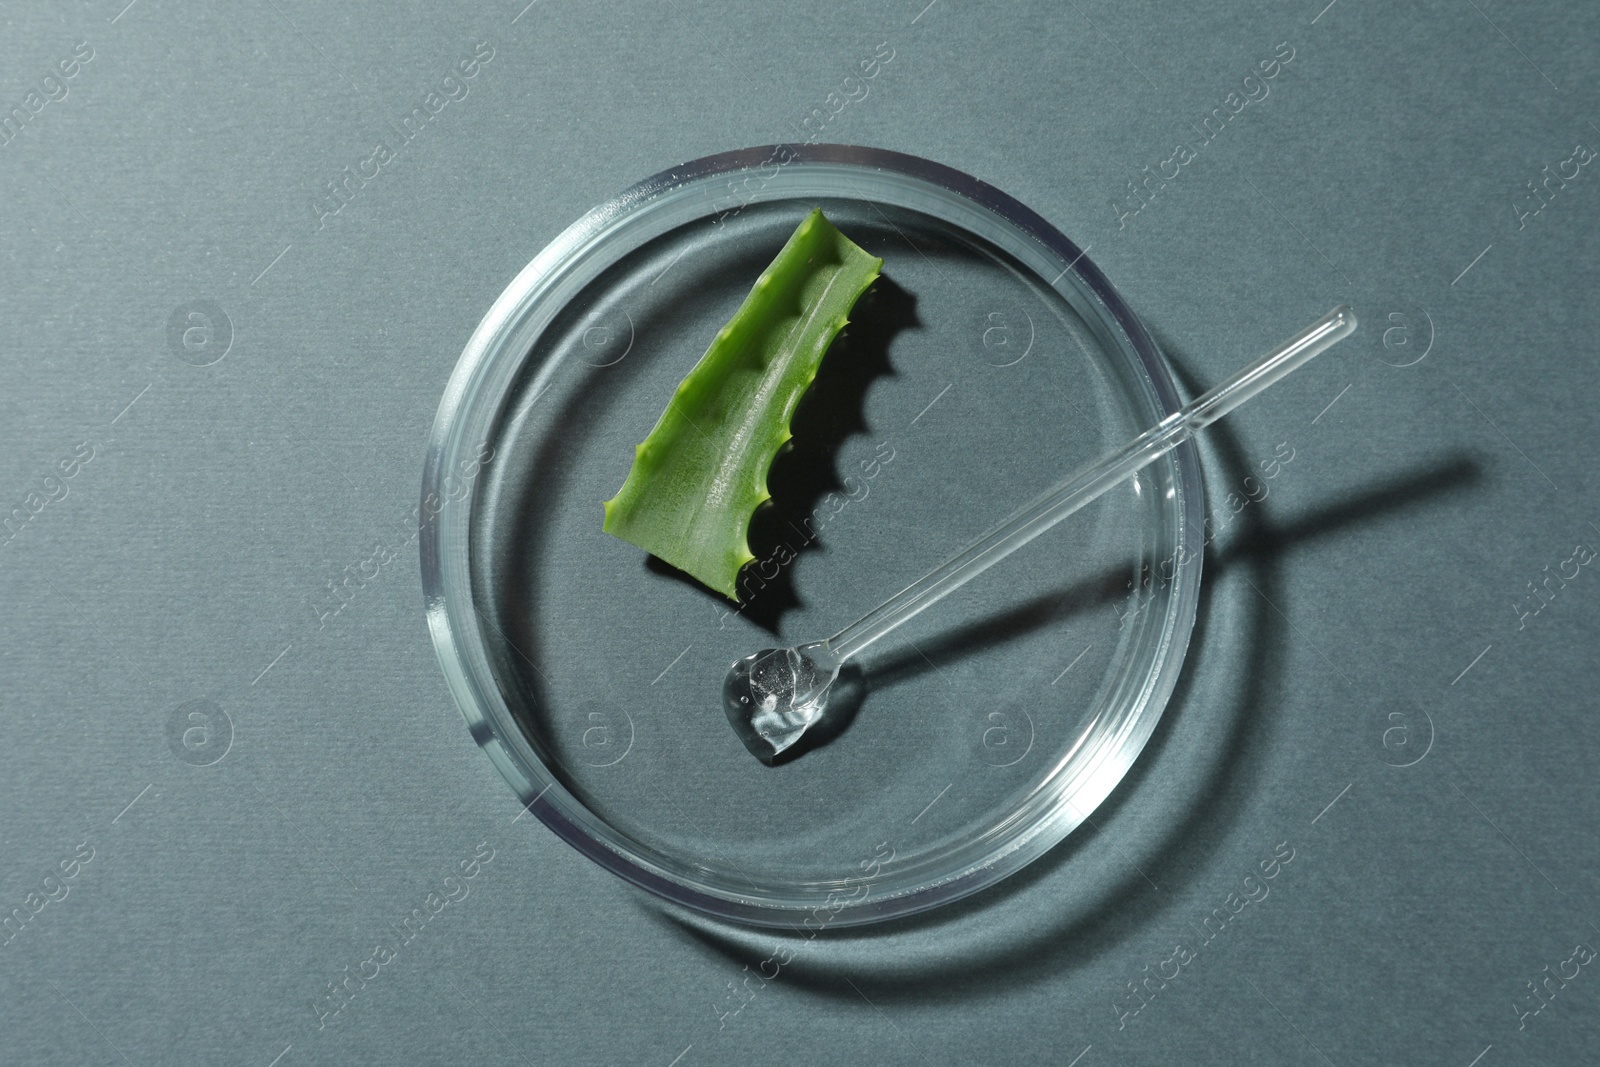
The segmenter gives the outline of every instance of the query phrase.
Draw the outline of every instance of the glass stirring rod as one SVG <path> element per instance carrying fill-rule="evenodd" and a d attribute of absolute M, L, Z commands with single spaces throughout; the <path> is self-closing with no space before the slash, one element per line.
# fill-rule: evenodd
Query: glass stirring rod
<path fill-rule="evenodd" d="M 735 731 L 758 759 L 770 764 L 824 715 L 830 686 L 846 661 L 1164 454 L 1352 333 L 1358 324 L 1349 306 L 1340 305 L 1289 341 L 1122 446 L 1083 467 L 1021 509 L 960 552 L 829 638 L 783 649 L 765 649 L 740 659 L 730 667 L 723 686 L 724 708 Z"/>

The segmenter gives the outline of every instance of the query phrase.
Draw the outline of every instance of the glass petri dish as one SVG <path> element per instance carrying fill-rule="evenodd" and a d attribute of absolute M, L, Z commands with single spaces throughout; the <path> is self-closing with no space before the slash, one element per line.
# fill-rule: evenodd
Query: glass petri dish
<path fill-rule="evenodd" d="M 754 147 L 696 160 L 631 186 L 572 224 L 511 281 L 469 339 L 441 402 L 426 454 L 420 546 L 428 622 L 444 675 L 473 735 L 534 816 L 602 867 L 670 901 L 737 922 L 818 930 L 904 916 L 974 893 L 1023 867 L 1076 828 L 1116 786 L 1149 737 L 1173 689 L 1193 623 L 1200 577 L 1202 489 L 1196 452 L 1187 444 L 879 643 L 843 679 L 811 747 L 775 768 L 752 759 L 725 720 L 718 695 L 728 665 L 755 649 L 824 637 L 874 606 L 1074 468 L 1174 411 L 1181 404 L 1167 362 L 1150 335 L 1083 251 L 1031 210 L 980 180 L 919 157 L 848 145 Z M 615 493 L 669 396 L 802 217 L 815 207 L 885 263 L 881 280 L 857 305 L 795 417 L 793 447 L 771 471 L 774 500 L 754 517 L 742 606 L 721 598 L 601 531 L 601 502 Z"/>

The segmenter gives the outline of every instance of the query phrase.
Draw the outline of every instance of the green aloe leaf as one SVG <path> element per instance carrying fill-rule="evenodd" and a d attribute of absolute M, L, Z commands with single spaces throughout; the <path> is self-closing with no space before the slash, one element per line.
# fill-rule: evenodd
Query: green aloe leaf
<path fill-rule="evenodd" d="M 633 468 L 616 496 L 605 503 L 604 530 L 649 552 L 735 601 L 739 568 L 754 558 L 746 538 L 754 508 L 770 498 L 766 476 L 777 452 L 791 437 L 790 420 L 835 335 L 847 324 L 849 309 L 877 276 L 883 261 L 858 248 L 815 209 L 805 218 L 697 364 L 681 382 L 648 437 L 636 447 Z"/>

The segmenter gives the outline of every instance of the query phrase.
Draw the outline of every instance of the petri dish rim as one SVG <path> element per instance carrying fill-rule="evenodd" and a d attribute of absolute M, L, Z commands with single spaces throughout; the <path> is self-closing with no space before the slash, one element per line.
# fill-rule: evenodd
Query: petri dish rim
<path fill-rule="evenodd" d="M 842 196 L 922 211 L 965 229 L 1016 257 L 1079 313 L 1107 350 L 1128 362 L 1153 422 L 1182 404 L 1167 361 L 1147 330 L 1084 251 L 1038 214 L 989 184 L 931 160 L 887 150 L 845 145 L 766 145 L 706 156 L 647 178 L 591 209 L 547 245 L 500 294 L 469 339 L 444 391 L 429 439 L 422 480 L 419 540 L 426 618 L 441 670 L 472 735 L 529 811 L 569 844 L 618 876 L 667 900 L 724 919 L 762 926 L 795 927 L 810 920 L 838 928 L 913 914 L 975 893 L 1027 865 L 1073 831 L 1116 787 L 1152 733 L 1176 684 L 1198 605 L 1202 553 L 1192 550 L 1204 505 L 1198 454 L 1191 442 L 1157 461 L 1172 490 L 1160 533 L 1174 570 L 1152 595 L 1148 671 L 1132 693 L 1099 719 L 1025 802 L 935 870 L 922 868 L 875 878 L 800 885 L 756 885 L 715 880 L 693 865 L 652 851 L 618 833 L 566 789 L 529 744 L 500 690 L 486 651 L 482 616 L 472 600 L 472 467 L 497 426 L 507 399 L 544 327 L 603 270 L 656 236 L 695 222 L 716 221 L 758 200 Z"/>

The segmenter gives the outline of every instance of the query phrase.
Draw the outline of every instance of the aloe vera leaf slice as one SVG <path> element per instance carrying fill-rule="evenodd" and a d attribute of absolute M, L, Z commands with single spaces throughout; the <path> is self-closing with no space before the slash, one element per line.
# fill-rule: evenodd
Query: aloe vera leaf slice
<path fill-rule="evenodd" d="M 766 477 L 776 453 L 791 437 L 790 420 L 835 335 L 847 324 L 850 308 L 878 275 L 883 260 L 866 253 L 835 228 L 817 208 L 805 218 L 689 374 L 682 380 L 651 432 L 636 448 L 632 468 L 618 494 L 606 503 L 603 530 L 649 552 L 735 601 L 739 568 L 753 559 L 746 535 L 754 509 L 770 498 Z"/>

